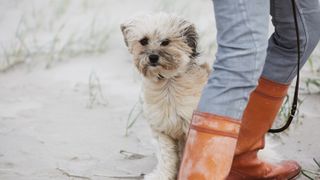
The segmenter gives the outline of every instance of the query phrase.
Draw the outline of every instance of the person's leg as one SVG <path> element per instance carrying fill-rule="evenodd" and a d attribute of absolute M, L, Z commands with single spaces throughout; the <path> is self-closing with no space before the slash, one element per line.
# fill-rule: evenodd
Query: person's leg
<path fill-rule="evenodd" d="M 243 111 L 246 106 L 251 91 L 255 88 L 263 67 L 266 55 L 268 32 L 269 10 L 269 1 L 253 0 L 214 0 L 214 6 L 217 30 L 217 39 L 218 47 L 215 61 L 213 67 L 213 71 L 209 78 L 207 85 L 205 86 L 197 109 L 202 112 L 206 112 L 231 117 L 237 119 L 241 119 Z"/>
<path fill-rule="evenodd" d="M 275 28 L 275 32 L 270 36 L 268 50 L 266 61 L 262 75 L 265 78 L 278 83 L 285 84 L 290 84 L 293 79 L 295 78 L 297 70 L 297 51 L 296 36 L 290 0 L 271 0 L 271 9 L 270 13 L 272 17 L 272 22 Z M 298 20 L 301 49 L 301 67 L 307 60 L 319 41 L 320 35 L 320 13 L 319 0 L 296 0 Z"/>
<path fill-rule="evenodd" d="M 299 174 L 300 168 L 296 162 L 292 161 L 285 161 L 278 164 L 270 164 L 260 160 L 257 156 L 258 151 L 264 148 L 264 136 L 271 126 L 280 108 L 290 83 L 296 75 L 297 59 L 297 49 L 295 29 L 292 8 L 290 0 L 271 0 L 271 10 L 272 20 L 275 27 L 275 31 L 269 40 L 269 44 L 266 62 L 263 71 L 262 77 L 257 88 L 252 92 L 248 105 L 245 110 L 242 120 L 242 125 L 239 136 L 236 153 L 233 162 L 232 168 L 228 180 L 239 179 L 289 179 Z M 305 63 L 318 42 L 320 37 L 320 9 L 318 0 L 297 0 L 298 21 L 300 30 L 301 55 L 301 64 Z"/>
<path fill-rule="evenodd" d="M 237 145 L 230 173 L 227 180 L 254 179 L 290 179 L 298 175 L 300 171 L 300 167 L 295 161 L 284 161 L 278 164 L 270 164 L 259 159 L 258 156 L 258 151 L 264 148 L 264 136 L 271 127 L 274 120 L 278 112 L 287 93 L 289 85 L 280 84 L 263 78 L 260 78 L 258 87 L 251 93 L 248 104 L 245 110 L 242 118 L 242 122 Z"/>
<path fill-rule="evenodd" d="M 242 112 L 246 105 L 250 92 L 255 88 L 265 60 L 267 45 L 269 10 L 269 1 L 253 0 L 214 0 L 214 7 L 216 19 L 217 31 L 218 50 L 212 73 L 204 90 L 197 110 L 193 116 L 180 168 L 178 180 L 198 180 L 211 179 L 222 180 L 226 178 L 230 169 L 239 131 Z"/>

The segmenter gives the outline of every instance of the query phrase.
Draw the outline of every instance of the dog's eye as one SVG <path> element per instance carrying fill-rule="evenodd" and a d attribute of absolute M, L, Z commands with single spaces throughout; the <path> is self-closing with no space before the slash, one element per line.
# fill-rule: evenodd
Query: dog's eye
<path fill-rule="evenodd" d="M 149 40 L 147 40 L 149 39 L 145 37 L 139 41 L 142 46 L 146 46 L 147 45 Z"/>
<path fill-rule="evenodd" d="M 170 40 L 168 39 L 164 39 L 166 40 L 162 41 L 161 46 L 167 46 L 170 42 Z"/>

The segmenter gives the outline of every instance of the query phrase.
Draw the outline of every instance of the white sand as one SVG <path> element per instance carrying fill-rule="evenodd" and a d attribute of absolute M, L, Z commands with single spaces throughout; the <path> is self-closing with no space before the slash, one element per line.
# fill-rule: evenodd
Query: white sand
<path fill-rule="evenodd" d="M 15 35 L 21 17 L 25 17 L 29 22 L 41 22 L 41 30 L 27 33 L 26 41 L 31 51 L 38 52 L 35 43 L 29 35 L 33 33 L 39 44 L 45 44 L 51 41 L 63 21 L 66 25 L 59 36 L 62 43 L 74 32 L 87 32 L 85 27 L 90 26 L 93 17 L 96 17 L 96 24 L 110 26 L 110 37 L 107 50 L 102 53 L 95 54 L 89 53 L 73 57 L 67 55 L 54 59 L 49 69 L 45 68 L 50 58 L 50 53 L 33 58 L 29 58 L 26 62 L 0 74 L 0 180 L 81 179 L 86 177 L 93 179 L 112 179 L 104 176 L 136 176 L 142 173 L 148 173 L 154 168 L 156 161 L 153 142 L 147 124 L 141 115 L 125 137 L 126 125 L 130 110 L 139 101 L 140 87 L 140 80 L 132 65 L 120 33 L 119 24 L 133 13 L 142 11 L 149 12 L 158 11 L 164 8 L 190 18 L 197 26 L 202 34 L 212 34 L 212 37 L 202 39 L 204 47 L 214 39 L 214 24 L 210 1 L 201 1 L 197 3 L 179 1 L 172 6 L 166 1 L 162 2 L 158 1 L 153 2 L 140 0 L 135 2 L 128 0 L 122 2 L 113 0 L 103 1 L 42 1 L 38 0 L 28 1 L 0 1 L 0 22 L 1 32 L 0 41 L 3 49 L 11 49 L 18 41 Z M 299 114 L 304 116 L 303 124 L 290 131 L 289 136 L 284 136 L 280 139 L 272 139 L 272 149 L 276 156 L 298 160 L 306 169 L 317 169 L 311 158 L 320 159 L 319 129 L 320 125 L 320 95 L 306 95 Z M 122 150 L 138 153 L 144 156 L 129 158 L 119 152 Z M 67 7 L 59 18 L 51 9 L 63 11 L 60 7 Z M 39 11 L 35 18 L 31 18 L 32 11 Z M 54 19 L 52 29 L 48 26 L 50 20 Z M 98 97 L 94 100 L 90 100 L 90 93 Z M 2 53 L 0 64 L 6 61 Z M 204 54 L 210 54 L 207 49 L 203 48 Z M 76 175 L 81 177 L 68 177 L 68 175 Z M 80 44 L 74 48 L 82 48 Z"/>

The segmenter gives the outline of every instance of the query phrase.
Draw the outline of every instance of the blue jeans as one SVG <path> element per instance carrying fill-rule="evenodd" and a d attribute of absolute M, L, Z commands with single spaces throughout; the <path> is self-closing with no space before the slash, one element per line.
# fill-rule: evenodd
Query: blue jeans
<path fill-rule="evenodd" d="M 297 52 L 295 28 L 292 11 L 291 0 L 213 0 L 217 30 L 217 38 L 218 48 L 214 65 L 207 84 L 204 88 L 202 94 L 198 107 L 198 111 L 207 112 L 240 120 L 249 98 L 250 93 L 254 90 L 258 83 L 258 79 L 262 76 L 277 83 L 290 84 L 296 75 L 297 69 Z M 320 11 L 319 0 L 297 0 L 296 2 L 300 32 L 301 54 L 301 65 L 305 63 L 319 41 L 320 37 Z M 268 40 L 269 11 L 270 12 L 275 31 Z"/>

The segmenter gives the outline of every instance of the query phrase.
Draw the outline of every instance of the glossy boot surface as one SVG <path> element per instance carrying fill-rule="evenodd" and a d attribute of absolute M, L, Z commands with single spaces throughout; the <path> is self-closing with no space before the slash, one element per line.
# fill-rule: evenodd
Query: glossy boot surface
<path fill-rule="evenodd" d="M 225 117 L 215 115 L 207 113 L 195 112 L 192 119 L 182 160 L 178 177 L 179 180 L 224 180 L 229 173 L 237 141 L 240 125 L 240 121 Z"/>
<path fill-rule="evenodd" d="M 260 78 L 258 87 L 251 93 L 249 101 L 244 113 L 235 154 L 231 170 L 227 180 L 252 180 L 256 179 L 280 180 L 292 179 L 300 173 L 300 166 L 294 161 L 284 161 L 278 164 L 271 164 L 259 159 L 257 155 L 258 151 L 264 148 L 264 136 L 271 127 L 275 119 L 285 97 L 289 86 L 273 82 L 263 78 Z"/>

